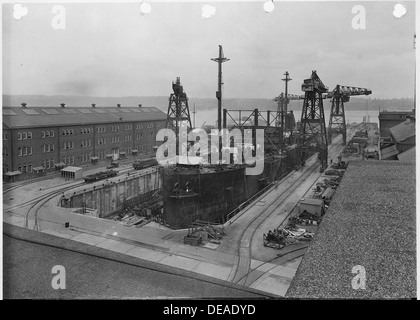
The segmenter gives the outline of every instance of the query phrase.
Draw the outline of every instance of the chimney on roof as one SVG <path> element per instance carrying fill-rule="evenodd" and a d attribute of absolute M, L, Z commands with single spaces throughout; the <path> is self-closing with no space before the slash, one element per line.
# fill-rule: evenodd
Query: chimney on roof
<path fill-rule="evenodd" d="M 142 106 L 142 104 L 137 105 L 139 106 L 140 109 Z"/>
<path fill-rule="evenodd" d="M 65 107 L 65 103 L 61 103 L 60 105 L 63 109 Z"/>
<path fill-rule="evenodd" d="M 117 104 L 117 107 L 120 108 L 121 108 L 121 104 Z"/>
<path fill-rule="evenodd" d="M 97 104 L 93 103 L 91 104 L 92 108 L 95 108 L 97 106 L 95 105 Z"/>
<path fill-rule="evenodd" d="M 21 105 L 24 109 L 25 107 L 26 109 L 27 103 L 21 103 Z"/>

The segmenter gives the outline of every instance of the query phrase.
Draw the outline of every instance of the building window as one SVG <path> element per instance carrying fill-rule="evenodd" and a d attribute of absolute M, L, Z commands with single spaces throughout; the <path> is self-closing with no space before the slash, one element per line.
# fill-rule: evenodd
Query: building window
<path fill-rule="evenodd" d="M 51 130 L 50 134 L 51 132 L 51 135 L 49 136 L 54 137 L 54 130 Z"/>
<path fill-rule="evenodd" d="M 31 161 L 28 165 L 28 172 L 31 173 L 32 173 L 32 165 Z"/>
<path fill-rule="evenodd" d="M 22 168 L 22 171 L 21 171 L 23 174 L 27 172 L 26 171 L 27 168 L 25 163 Z"/>
<path fill-rule="evenodd" d="M 32 146 L 29 146 L 28 149 L 28 155 L 32 155 Z"/>
<path fill-rule="evenodd" d="M 27 134 L 27 138 L 30 139 L 32 139 L 32 132 L 28 132 Z"/>
<path fill-rule="evenodd" d="M 18 156 L 22 156 L 22 148 L 19 147 L 18 150 Z"/>
<path fill-rule="evenodd" d="M 48 131 L 50 130 L 46 131 L 46 136 L 47 138 L 50 137 L 50 131 Z"/>
<path fill-rule="evenodd" d="M 71 164 L 74 164 L 74 156 L 71 156 Z"/>
<path fill-rule="evenodd" d="M 17 134 L 17 139 L 20 140 L 22 140 L 22 134 L 20 133 Z"/>
<path fill-rule="evenodd" d="M 45 138 L 45 131 L 42 131 L 42 134 L 41 138 Z"/>
<path fill-rule="evenodd" d="M 7 132 L 3 132 L 3 140 L 7 140 Z"/>
<path fill-rule="evenodd" d="M 54 152 L 54 144 L 51 144 L 51 152 Z"/>
<path fill-rule="evenodd" d="M 22 168 L 20 164 L 18 166 L 18 171 L 22 172 Z"/>
<path fill-rule="evenodd" d="M 22 134 L 22 139 L 25 140 L 27 139 L 27 134 L 28 133 L 24 132 Z"/>
<path fill-rule="evenodd" d="M 46 169 L 50 169 L 50 161 L 48 158 L 46 161 Z"/>

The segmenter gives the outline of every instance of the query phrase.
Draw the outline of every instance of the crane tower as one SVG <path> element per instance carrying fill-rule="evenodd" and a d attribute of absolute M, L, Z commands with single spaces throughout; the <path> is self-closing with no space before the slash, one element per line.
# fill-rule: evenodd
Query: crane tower
<path fill-rule="evenodd" d="M 350 101 L 350 96 L 361 95 L 368 95 L 372 93 L 372 91 L 368 89 L 362 88 L 337 85 L 334 90 L 326 95 L 326 98 L 332 98 L 331 102 L 332 102 L 329 122 L 328 133 L 328 143 L 330 144 L 332 140 L 332 133 L 342 134 L 343 140 L 343 145 L 347 144 L 346 143 L 346 123 L 345 118 L 344 103 Z"/>
<path fill-rule="evenodd" d="M 328 152 L 328 145 L 323 103 L 323 94 L 328 92 L 328 87 L 323 84 L 316 71 L 312 71 L 312 75 L 309 79 L 305 79 L 302 85 L 302 89 L 305 93 L 299 132 L 299 145 L 301 149 L 301 153 L 302 159 L 305 159 L 306 150 L 311 149 L 316 149 L 319 153 L 319 158 L 321 162 L 321 171 L 325 170 L 327 166 Z"/>

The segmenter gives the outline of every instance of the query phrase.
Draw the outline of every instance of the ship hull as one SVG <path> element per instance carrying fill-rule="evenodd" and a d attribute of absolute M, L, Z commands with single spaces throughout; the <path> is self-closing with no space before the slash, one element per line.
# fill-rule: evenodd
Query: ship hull
<path fill-rule="evenodd" d="M 219 167 L 184 167 L 180 166 L 170 167 L 164 167 L 162 171 L 163 187 L 164 213 L 163 213 L 165 224 L 177 229 L 186 228 L 193 222 L 198 220 L 216 223 L 223 223 L 231 217 L 230 213 L 273 181 L 282 178 L 296 168 L 296 165 L 301 163 L 299 150 L 293 147 L 282 156 L 268 156 L 264 158 L 264 171 L 258 175 L 246 175 L 246 167 L 242 165 L 227 165 Z"/>

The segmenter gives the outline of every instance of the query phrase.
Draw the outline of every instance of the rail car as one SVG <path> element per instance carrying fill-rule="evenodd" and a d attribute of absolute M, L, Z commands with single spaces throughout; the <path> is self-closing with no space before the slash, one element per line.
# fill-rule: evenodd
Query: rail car
<path fill-rule="evenodd" d="M 100 172 L 90 175 L 86 176 L 84 179 L 86 183 L 90 183 L 101 180 L 117 176 L 118 172 L 113 170 L 107 170 L 109 171 L 104 171 Z"/>
<path fill-rule="evenodd" d="M 136 170 L 141 170 L 150 167 L 158 165 L 156 158 L 152 158 L 150 159 L 138 160 L 133 163 L 133 168 Z"/>

